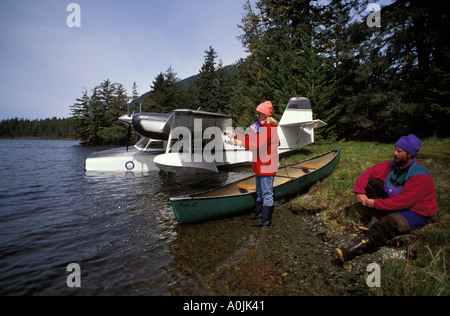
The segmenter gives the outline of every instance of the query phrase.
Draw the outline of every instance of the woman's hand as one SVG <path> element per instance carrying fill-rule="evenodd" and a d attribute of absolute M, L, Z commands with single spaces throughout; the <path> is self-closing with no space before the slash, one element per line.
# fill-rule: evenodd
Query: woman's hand
<path fill-rule="evenodd" d="M 237 135 L 231 132 L 227 132 L 226 135 L 231 139 L 237 138 L 236 137 Z"/>
<path fill-rule="evenodd" d="M 234 139 L 234 146 L 242 146 L 242 141 L 237 139 Z"/>

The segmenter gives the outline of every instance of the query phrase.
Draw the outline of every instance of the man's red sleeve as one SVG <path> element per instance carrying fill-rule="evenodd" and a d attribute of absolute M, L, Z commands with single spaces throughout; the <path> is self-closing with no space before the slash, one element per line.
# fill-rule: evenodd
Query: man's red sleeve
<path fill-rule="evenodd" d="M 374 166 L 362 174 L 358 179 L 355 185 L 354 192 L 356 194 L 366 194 L 366 188 L 371 177 L 379 179 L 384 183 L 390 171 L 390 161 L 386 161 L 386 162 L 374 165 Z"/>

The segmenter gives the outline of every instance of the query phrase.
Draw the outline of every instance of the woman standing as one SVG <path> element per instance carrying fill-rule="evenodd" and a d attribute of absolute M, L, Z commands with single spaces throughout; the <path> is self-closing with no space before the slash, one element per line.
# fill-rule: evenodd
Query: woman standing
<path fill-rule="evenodd" d="M 274 177 L 278 169 L 279 160 L 278 155 L 278 149 L 280 142 L 277 131 L 278 122 L 272 118 L 273 112 L 273 107 L 272 102 L 268 101 L 259 105 L 256 110 L 258 121 L 251 126 L 252 130 L 245 137 L 234 134 L 229 134 L 230 137 L 235 139 L 234 146 L 244 146 L 247 150 L 251 151 L 253 156 L 252 165 L 253 170 L 256 176 L 256 182 L 257 198 L 256 202 L 255 217 L 251 220 L 262 220 L 260 225 L 256 225 L 253 227 L 267 227 L 271 225 L 272 215 L 274 207 L 274 196 L 273 189 Z"/>

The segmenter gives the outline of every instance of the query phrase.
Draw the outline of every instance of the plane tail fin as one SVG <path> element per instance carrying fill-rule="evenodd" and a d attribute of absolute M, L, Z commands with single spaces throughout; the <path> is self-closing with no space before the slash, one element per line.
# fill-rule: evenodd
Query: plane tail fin
<path fill-rule="evenodd" d="M 320 120 L 313 120 L 312 106 L 309 99 L 302 97 L 295 97 L 290 100 L 282 117 L 279 123 L 279 135 L 281 143 L 279 150 L 283 152 L 303 147 L 314 142 L 314 129 L 328 125 Z"/>

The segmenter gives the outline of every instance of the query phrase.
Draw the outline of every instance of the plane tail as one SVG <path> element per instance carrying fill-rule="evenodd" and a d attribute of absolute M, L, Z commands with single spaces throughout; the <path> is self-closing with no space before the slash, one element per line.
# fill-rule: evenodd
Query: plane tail
<path fill-rule="evenodd" d="M 282 117 L 279 123 L 279 128 L 278 130 L 281 143 L 279 149 L 280 153 L 303 147 L 314 142 L 314 129 L 328 125 L 320 120 L 313 120 L 313 116 L 311 104 L 309 99 L 302 97 L 297 97 L 290 100 Z"/>

